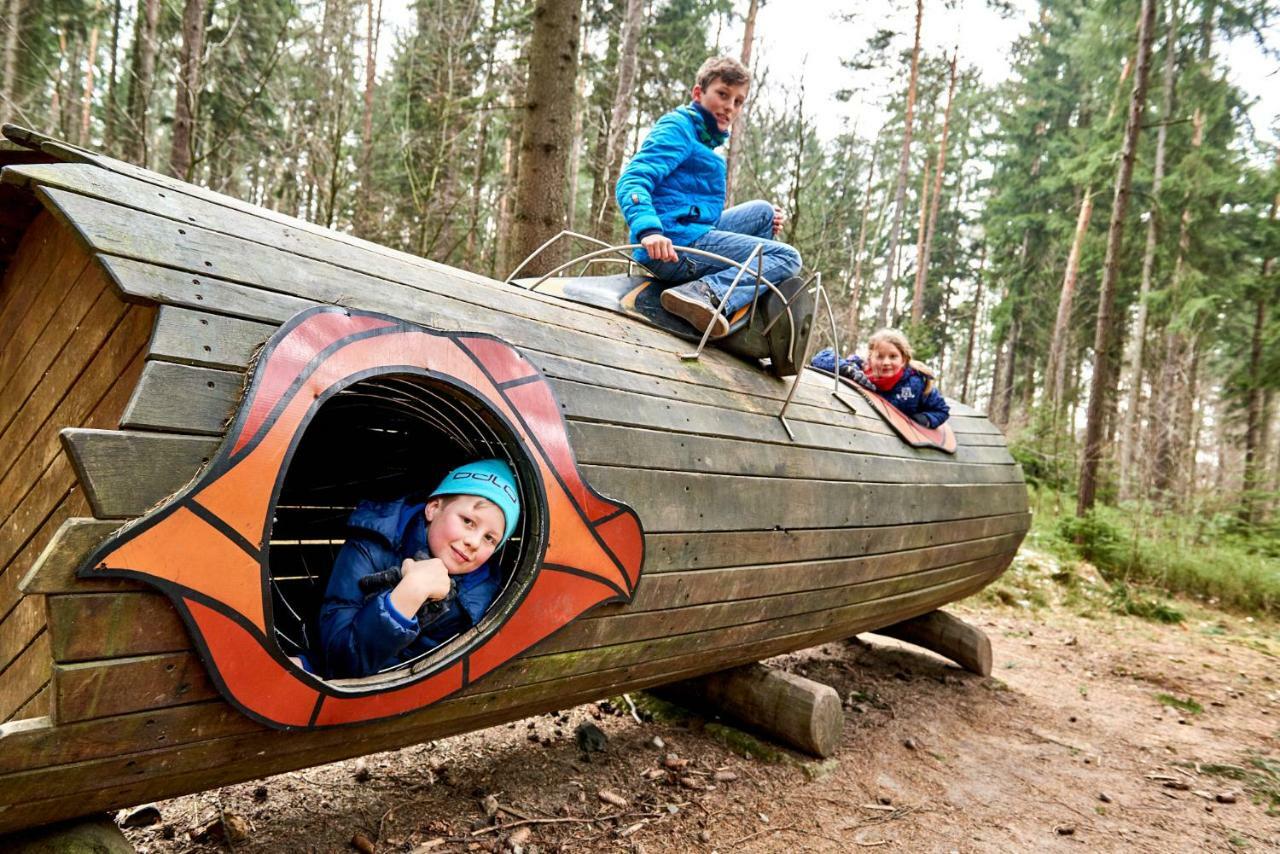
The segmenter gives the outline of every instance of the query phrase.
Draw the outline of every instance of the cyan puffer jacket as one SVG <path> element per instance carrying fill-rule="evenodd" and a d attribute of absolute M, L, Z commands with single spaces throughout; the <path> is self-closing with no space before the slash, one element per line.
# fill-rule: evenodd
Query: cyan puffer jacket
<path fill-rule="evenodd" d="M 678 245 L 689 245 L 712 229 L 723 213 L 726 188 L 726 167 L 724 159 L 713 150 L 728 136 L 717 129 L 712 117 L 695 104 L 689 104 L 663 116 L 655 125 L 625 168 L 616 185 L 616 198 L 628 224 L 631 242 L 638 243 L 642 236 L 659 231 Z M 635 258 L 643 263 L 650 259 L 643 249 L 636 249 Z"/>

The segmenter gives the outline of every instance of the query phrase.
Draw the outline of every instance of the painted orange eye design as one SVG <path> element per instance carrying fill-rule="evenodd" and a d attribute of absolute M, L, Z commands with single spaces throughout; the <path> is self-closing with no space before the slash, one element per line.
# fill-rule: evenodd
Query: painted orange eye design
<path fill-rule="evenodd" d="M 283 325 L 266 344 L 239 410 L 216 457 L 196 481 L 155 510 L 106 541 L 78 572 L 83 577 L 117 576 L 144 580 L 166 593 L 185 622 L 214 681 L 226 699 L 253 718 L 276 728 L 295 729 L 358 723 L 412 712 L 462 689 L 599 604 L 632 601 L 643 561 L 643 532 L 636 512 L 592 490 L 579 472 L 558 403 L 546 378 L 513 347 L 489 335 L 439 332 L 386 316 L 326 306 L 305 310 Z M 423 672 L 366 686 L 338 687 L 309 675 L 290 660 L 274 641 L 270 592 L 269 543 L 277 496 L 299 439 L 324 400 L 361 379 L 408 371 L 454 386 L 485 406 L 509 428 L 532 475 L 530 488 L 540 507 L 541 528 L 527 536 L 535 567 L 518 592 L 519 602 L 472 641 Z"/>

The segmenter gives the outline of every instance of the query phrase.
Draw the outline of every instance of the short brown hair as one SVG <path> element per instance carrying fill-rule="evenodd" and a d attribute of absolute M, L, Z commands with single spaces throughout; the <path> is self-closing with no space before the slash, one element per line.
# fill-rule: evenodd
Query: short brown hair
<path fill-rule="evenodd" d="M 700 87 L 705 90 L 718 79 L 731 86 L 751 83 L 751 72 L 740 61 L 728 56 L 716 56 L 707 59 L 697 71 L 695 83 Z"/>
<path fill-rule="evenodd" d="M 886 343 L 898 349 L 903 356 L 904 363 L 910 363 L 913 357 L 913 350 L 906 336 L 900 330 L 889 328 L 883 328 L 874 332 L 868 341 L 868 353 L 879 343 Z"/>

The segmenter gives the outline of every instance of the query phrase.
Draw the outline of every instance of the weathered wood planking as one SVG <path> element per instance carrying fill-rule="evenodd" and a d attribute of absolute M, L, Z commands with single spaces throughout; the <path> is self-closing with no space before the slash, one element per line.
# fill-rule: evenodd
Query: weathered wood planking
<path fill-rule="evenodd" d="M 267 339 L 275 327 L 270 324 L 255 324 L 214 314 L 167 307 L 161 310 L 149 352 L 150 358 L 202 367 L 245 369 L 254 350 Z M 653 397 L 658 397 L 775 417 L 780 408 L 776 400 L 741 394 L 739 390 L 640 375 L 633 371 L 538 351 L 528 351 L 528 355 L 550 377 L 605 387 L 622 388 Z M 899 439 L 877 414 L 854 417 L 845 407 L 820 395 L 821 407 L 801 402 L 787 410 L 790 419 L 820 423 L 836 423 Z M 959 416 L 952 419 L 954 430 L 969 444 L 1003 443 L 1003 439 L 987 419 Z"/>
<path fill-rule="evenodd" d="M 831 480 L 853 483 L 894 483 L 902 480 L 902 463 L 897 459 L 781 445 L 766 455 L 753 443 L 687 434 L 675 437 L 661 431 L 621 427 L 610 424 L 571 422 L 569 432 L 579 463 L 706 473 Z M 144 431 L 118 431 L 69 428 L 62 431 L 62 439 L 91 502 L 96 518 L 123 519 L 140 515 L 187 484 L 211 458 L 220 444 L 220 438 Z M 1021 470 L 1015 465 L 1000 466 L 942 462 L 932 462 L 912 472 L 912 483 L 1022 483 Z"/>
<path fill-rule="evenodd" d="M 1022 535 L 1019 531 L 1002 535 L 886 554 L 821 561 L 758 564 L 728 568 L 661 573 L 645 581 L 631 605 L 604 605 L 533 649 L 532 655 L 550 650 L 584 649 L 609 641 L 691 631 L 716 624 L 709 612 L 685 611 L 693 606 L 726 603 L 733 607 L 715 612 L 727 616 L 755 615 L 750 619 L 763 619 L 793 606 L 802 593 L 854 587 L 875 581 L 892 580 L 1001 555 L 1012 556 Z M 124 657 L 189 649 L 191 642 L 165 595 L 150 592 L 128 593 L 118 592 L 48 596 L 48 607 L 52 628 L 54 661 L 67 662 Z M 680 612 L 658 619 L 641 616 L 654 611 Z M 790 597 L 793 601 L 771 601 L 766 597 Z"/>
<path fill-rule="evenodd" d="M 997 554 L 970 561 L 924 570 L 910 575 L 864 580 L 840 587 L 636 613 L 577 621 L 523 656 L 521 667 L 496 673 L 473 689 L 489 691 L 526 684 L 545 672 L 547 679 L 566 678 L 563 654 L 571 654 L 575 672 L 596 668 L 595 656 L 582 656 L 583 651 L 646 640 L 671 646 L 671 654 L 702 648 L 706 637 L 715 630 L 755 626 L 788 617 L 820 615 L 842 607 L 889 598 L 917 589 L 927 589 L 988 573 L 1007 562 L 1008 554 Z M 215 696 L 208 680 L 194 679 L 191 674 L 200 670 L 193 653 L 181 652 L 161 655 L 139 655 L 54 666 L 57 720 L 75 720 L 158 707 L 155 697 L 185 697 L 187 701 Z M 60 681 L 65 677 L 71 680 L 66 687 Z"/>
<path fill-rule="evenodd" d="M 482 727 L 519 716 L 562 708 L 597 697 L 617 684 L 635 689 L 707 672 L 708 659 L 703 653 L 693 653 L 678 661 L 667 659 L 564 680 L 538 683 L 473 699 L 447 700 L 423 712 L 362 729 L 360 740 L 343 730 L 302 733 L 249 732 L 182 745 L 171 745 L 126 757 L 74 761 L 64 766 L 0 776 L 0 803 L 23 803 L 21 819 L 0 806 L 0 832 L 33 821 L 142 800 L 195 790 L 260 775 L 264 768 L 281 771 Z M 845 636 L 851 623 L 842 622 L 731 647 L 738 661 L 751 661 L 782 651 Z M 200 721 L 199 709 L 214 710 L 210 717 L 217 726 L 219 703 L 162 710 L 131 716 L 144 726 L 149 743 L 162 731 L 161 718 L 186 709 Z M 870 603 L 881 610 L 874 614 L 864 613 L 864 619 L 877 620 L 880 615 L 901 619 L 929 610 L 928 600 L 916 594 L 897 603 Z M 27 746 L 56 743 L 39 730 L 14 732 L 14 743 L 29 756 L 38 755 Z M 126 718 L 113 718 L 100 725 L 82 723 L 86 737 L 77 745 L 94 751 L 100 726 L 126 727 Z M 980 587 L 990 579 L 981 577 L 960 583 L 940 595 L 953 599 Z M 177 741 L 184 741 L 185 732 L 171 731 Z M 222 717 L 224 726 L 238 723 Z"/>
<path fill-rule="evenodd" d="M 78 516 L 60 521 L 55 531 L 48 539 L 47 544 L 27 569 L 19 584 L 19 591 L 28 594 L 69 593 L 121 590 L 152 590 L 150 586 L 143 583 L 120 579 L 78 579 L 75 572 L 91 552 L 120 527 L 122 523 Z"/>
<path fill-rule="evenodd" d="M 1012 458 L 1003 444 L 992 446 L 961 445 L 953 456 L 937 451 L 912 449 L 895 436 L 800 420 L 791 422 L 798 442 L 792 443 L 777 417 L 725 410 L 673 400 L 660 400 L 626 391 L 552 379 L 552 384 L 567 419 L 612 423 L 689 434 L 864 453 L 915 460 L 1012 465 Z M 121 427 L 222 436 L 227 421 L 241 398 L 244 376 L 239 373 L 164 362 L 148 362 Z"/>
<path fill-rule="evenodd" d="M 421 276 L 403 281 L 368 276 L 362 272 L 296 256 L 236 235 L 205 229 L 56 189 L 40 190 L 98 252 L 179 268 L 170 274 L 176 278 L 213 276 L 323 303 L 352 304 L 386 312 L 441 329 L 475 329 L 478 323 L 519 346 L 564 353 L 581 352 L 584 347 L 610 351 L 600 363 L 634 365 L 643 371 L 644 350 L 662 349 L 672 358 L 646 360 L 670 365 L 675 376 L 708 378 L 712 386 L 737 388 L 742 392 L 783 399 L 788 386 L 724 354 L 711 351 L 695 366 L 682 365 L 674 355 L 687 349 L 687 344 L 663 333 L 607 315 L 598 317 L 573 306 L 459 272 L 457 277 L 477 286 L 498 289 L 504 313 L 490 311 L 491 300 L 473 296 L 468 303 L 464 298 L 475 292 L 457 288 L 455 281 L 424 294 Z M 565 348 L 574 337 L 582 339 L 582 346 Z M 821 405 L 837 410 L 840 405 L 828 400 Z M 865 418 L 877 418 L 864 403 Z M 956 406 L 957 416 L 963 416 L 966 407 Z M 815 387 L 828 387 L 815 377 Z M 633 340 L 643 332 L 644 342 Z"/>
<path fill-rule="evenodd" d="M 185 486 L 211 459 L 219 444 L 219 440 L 186 435 L 75 428 L 66 428 L 61 433 L 61 438 L 97 519 L 126 519 L 142 515 L 153 506 Z"/>
<path fill-rule="evenodd" d="M 73 410 L 81 411 L 81 401 L 92 407 L 87 415 L 69 423 L 96 427 L 111 424 L 118 418 L 128 391 L 139 375 L 141 366 L 141 345 L 127 336 L 140 330 L 126 328 L 124 340 L 113 337 L 108 346 L 99 351 L 89 368 L 64 399 Z M 30 466 L 30 481 L 17 483 L 27 491 L 19 493 L 21 499 L 0 530 L 0 567 L 4 567 L 40 525 L 58 501 L 76 485 L 74 471 L 66 455 L 61 452 L 56 433 L 47 439 L 52 442 L 52 459 L 41 472 L 38 463 L 48 445 L 30 446 L 18 462 L 36 460 Z M 134 307 L 130 312 L 143 313 L 145 309 Z M 132 354 L 128 353 L 129 348 L 136 348 Z"/>
<path fill-rule="evenodd" d="M 21 651 L 15 660 L 0 673 L 0 722 L 10 721 L 18 710 L 26 706 L 50 681 L 52 662 L 49 655 L 49 635 L 41 629 Z"/>

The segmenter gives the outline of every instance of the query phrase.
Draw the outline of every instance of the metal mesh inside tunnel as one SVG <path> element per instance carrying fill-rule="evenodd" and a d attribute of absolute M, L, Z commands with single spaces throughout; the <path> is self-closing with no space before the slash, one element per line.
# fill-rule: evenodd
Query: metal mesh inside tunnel
<path fill-rule="evenodd" d="M 326 400 L 313 416 L 291 458 L 274 511 L 268 557 L 275 641 L 286 655 L 315 654 L 318 647 L 318 616 L 332 565 L 346 538 L 346 521 L 360 500 L 392 500 L 409 494 L 424 500 L 449 470 L 466 462 L 495 456 L 508 462 L 516 474 L 523 508 L 515 532 L 491 560 L 503 583 L 490 613 L 498 609 L 516 587 L 540 526 L 541 510 L 532 481 L 534 470 L 509 427 L 479 399 L 455 386 L 427 376 L 399 373 L 359 380 Z M 398 672 L 417 663 L 415 659 L 391 669 Z"/>

